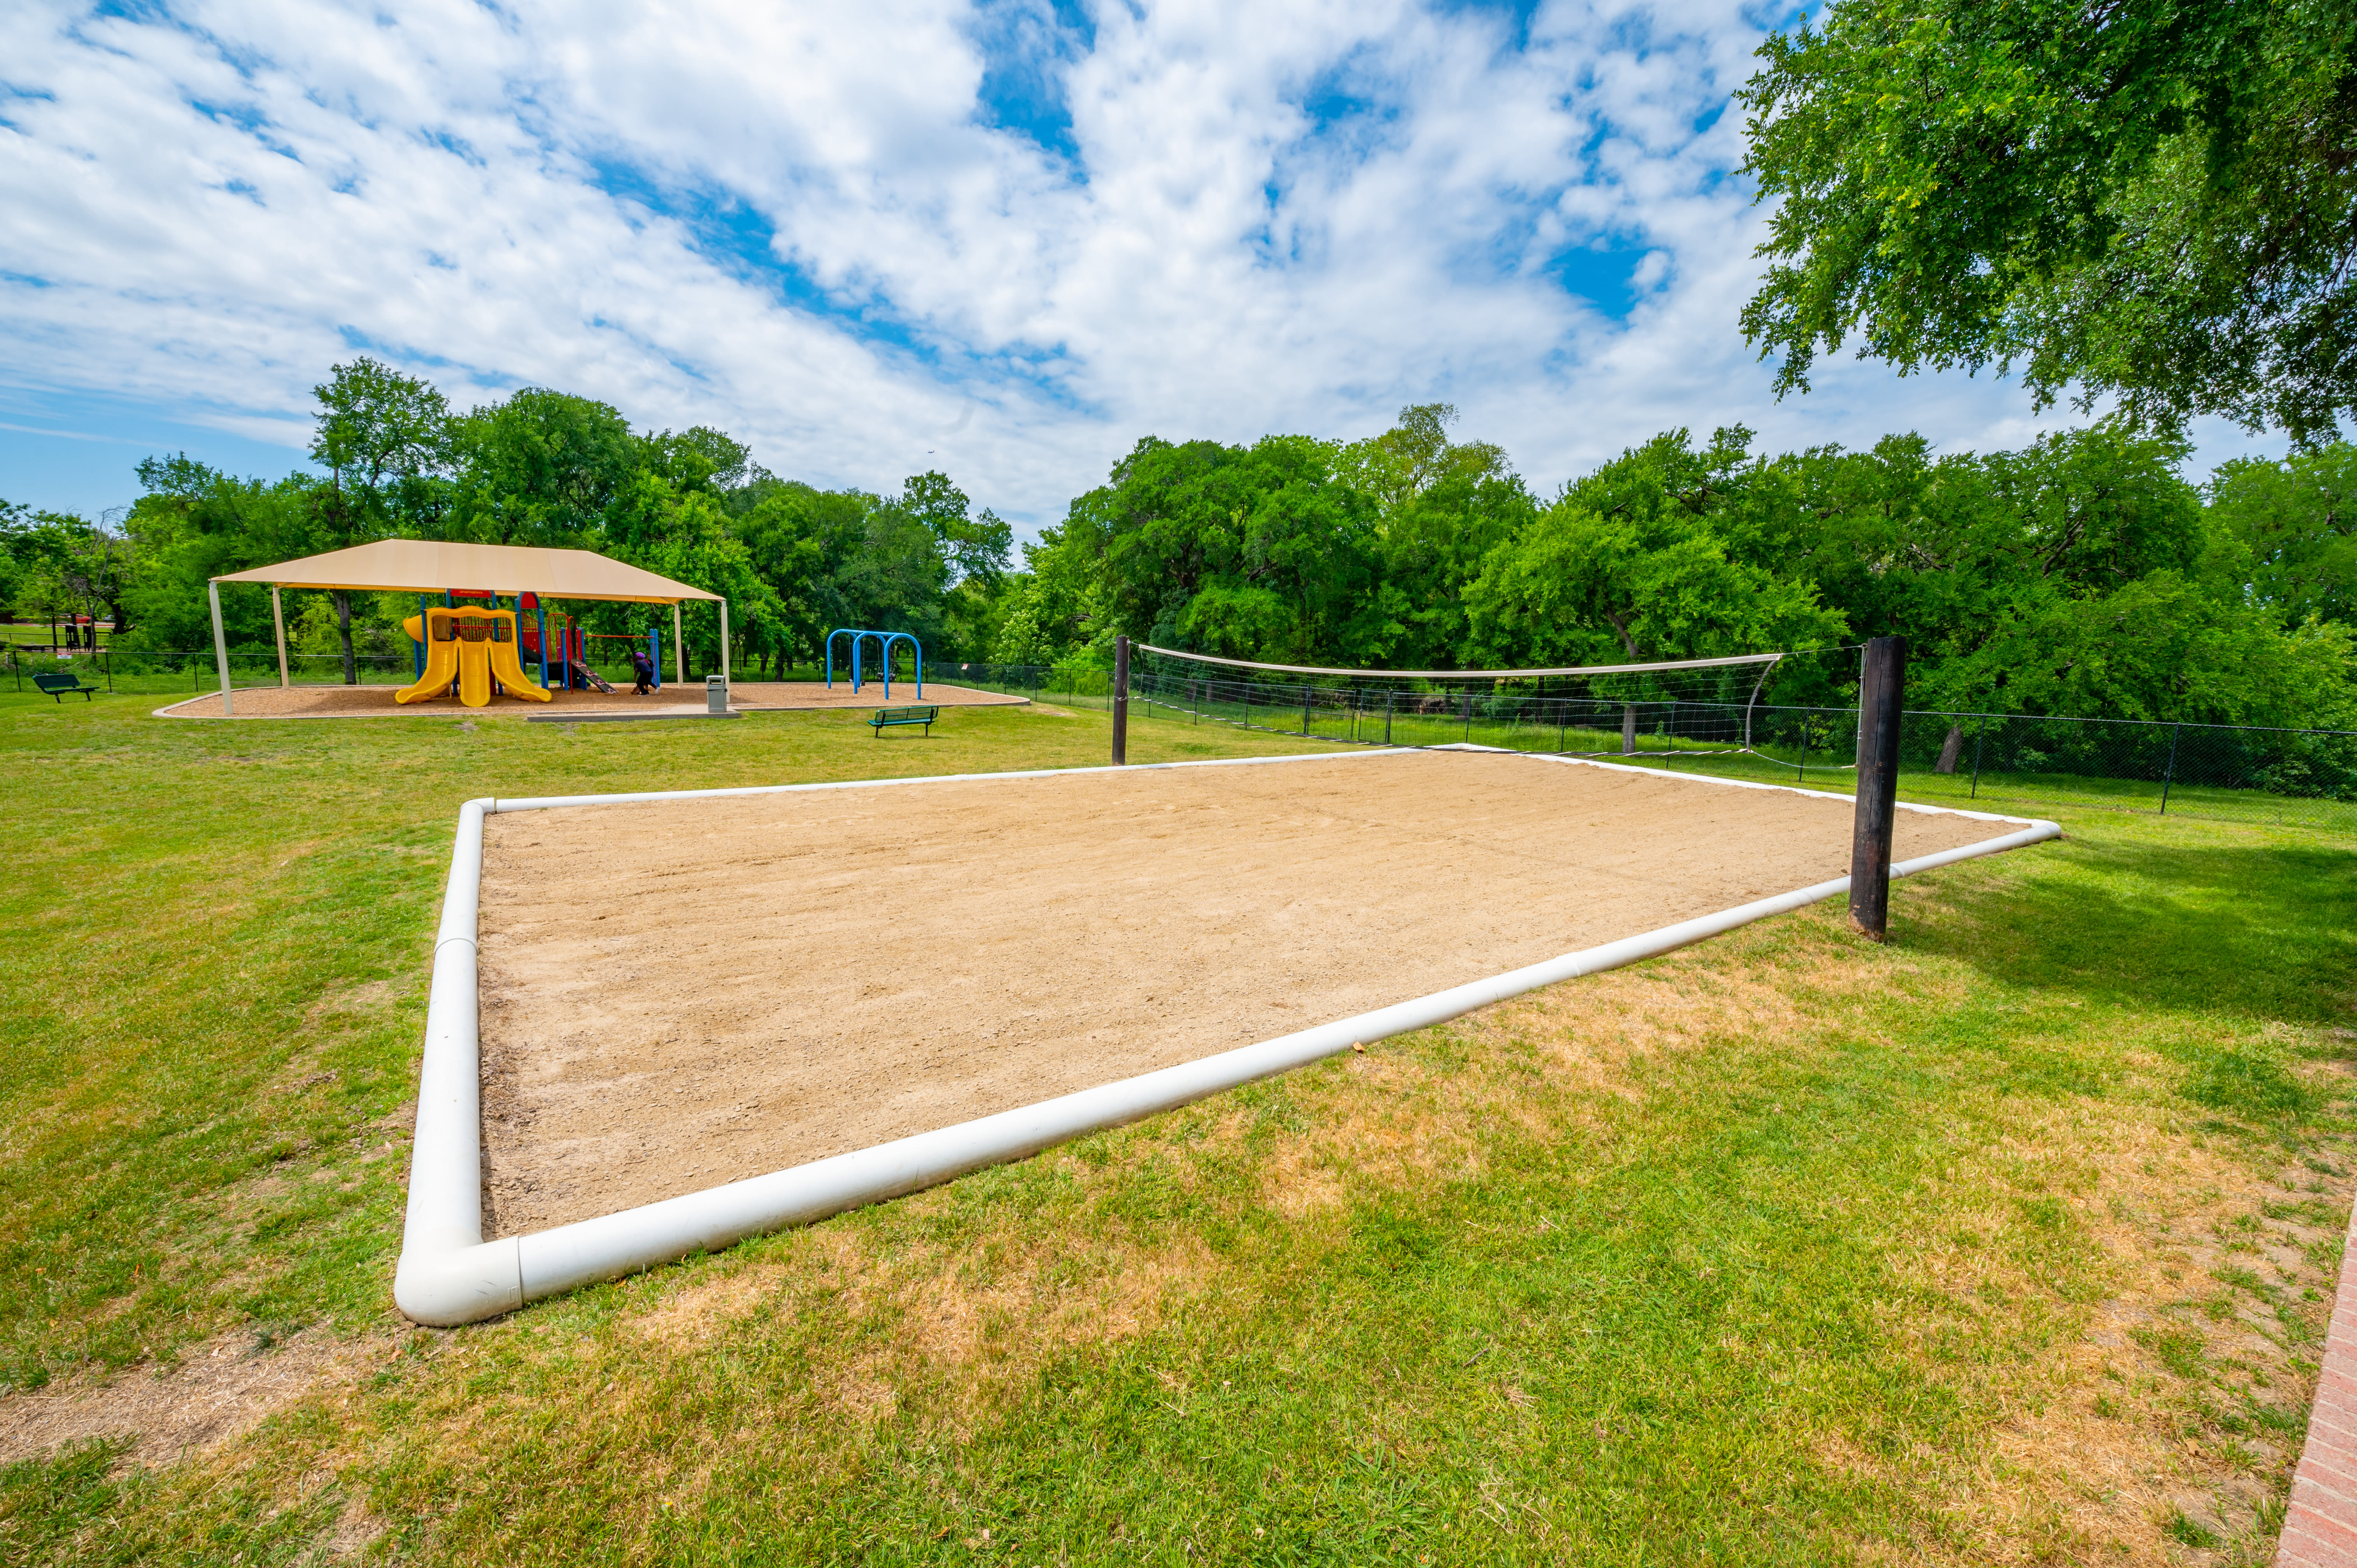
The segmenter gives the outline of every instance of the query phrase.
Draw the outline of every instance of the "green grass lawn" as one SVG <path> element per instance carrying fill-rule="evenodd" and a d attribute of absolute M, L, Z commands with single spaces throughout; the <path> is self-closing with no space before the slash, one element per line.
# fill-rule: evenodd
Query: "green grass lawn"
<path fill-rule="evenodd" d="M 27 1402 L 189 1364 L 310 1357 L 318 1375 L 250 1431 L 168 1464 L 131 1464 L 124 1442 L 78 1444 L 0 1468 L 0 1561 L 14 1563 L 1711 1563 L 2265 1561 L 2298 1446 L 2357 1160 L 2350 1101 L 2357 868 L 2347 837 L 2254 824 L 2055 810 L 2071 838 L 1901 884 L 1889 948 L 1857 942 L 1825 905 L 902 1200 L 444 1334 L 404 1327 L 389 1307 L 426 960 L 457 805 L 463 799 L 1094 764 L 1106 751 L 1102 714 L 977 709 L 877 741 L 856 714 L 760 714 L 726 725 L 527 725 L 512 716 L 274 724 L 152 721 L 135 698 L 65 708 L 0 694 L 0 737 L 18 800 L 0 983 L 12 1047 L 0 1070 L 0 1432 Z M 1302 749 L 1286 737 L 1140 717 L 1133 760 Z"/>

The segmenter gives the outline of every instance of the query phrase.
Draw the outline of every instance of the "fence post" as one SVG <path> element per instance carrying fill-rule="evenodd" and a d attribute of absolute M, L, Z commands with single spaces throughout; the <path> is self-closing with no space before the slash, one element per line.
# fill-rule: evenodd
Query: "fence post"
<path fill-rule="evenodd" d="M 1125 766 L 1125 746 L 1128 708 L 1129 639 L 1124 635 L 1117 635 L 1115 644 L 1115 663 L 1112 705 L 1113 719 L 1111 761 L 1115 767 Z"/>
<path fill-rule="evenodd" d="M 1464 694 L 1464 702 L 1463 717 L 1464 725 L 1462 739 L 1469 744 L 1469 730 L 1471 702 L 1471 694 L 1469 689 Z"/>
<path fill-rule="evenodd" d="M 1384 744 L 1387 747 L 1393 744 L 1393 719 L 1396 692 L 1386 690 L 1386 703 Z"/>
<path fill-rule="evenodd" d="M 1848 908 L 1854 928 L 1876 942 L 1886 939 L 1897 778 L 1903 711 L 1906 641 L 1903 637 L 1875 638 L 1867 641 L 1860 683 L 1853 852 Z"/>
<path fill-rule="evenodd" d="M 2167 764 L 2165 768 L 2164 785 L 2159 806 L 2159 814 L 2165 814 L 2173 779 L 2174 760 L 2177 754 L 2181 725 L 2172 725 L 2170 746 Z"/>
<path fill-rule="evenodd" d="M 1809 710 L 1803 709 L 1801 722 L 1801 746 L 1796 783 L 1804 783 L 1809 738 Z"/>
<path fill-rule="evenodd" d="M 1988 714 L 1983 713 L 1976 731 L 1971 789 L 1967 799 L 1976 799 L 1978 774 L 1981 768 Z"/>
<path fill-rule="evenodd" d="M 1311 709 L 1313 692 L 1312 684 L 1305 681 L 1303 687 L 1302 723 L 1302 734 L 1306 737 L 1311 735 Z"/>

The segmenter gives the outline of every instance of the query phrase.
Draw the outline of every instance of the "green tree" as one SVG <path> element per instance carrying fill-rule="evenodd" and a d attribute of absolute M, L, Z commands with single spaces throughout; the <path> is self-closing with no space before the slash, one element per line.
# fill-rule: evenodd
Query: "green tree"
<path fill-rule="evenodd" d="M 59 644 L 59 622 L 75 611 L 80 600 L 70 581 L 75 552 L 75 535 L 82 526 L 81 520 L 44 510 L 0 502 L 0 566 L 5 569 L 5 603 L 11 611 L 49 622 L 52 646 Z"/>
<path fill-rule="evenodd" d="M 2357 623 L 2357 446 L 2339 441 L 2279 461 L 2235 459 L 2220 466 L 2210 483 L 2212 513 L 2250 551 L 2253 593 L 2287 623 L 2295 626 L 2313 617 L 2338 623 Z"/>
<path fill-rule="evenodd" d="M 142 460 L 136 471 L 144 490 L 124 525 L 132 545 L 132 566 L 122 591 L 141 646 L 178 650 L 201 649 L 211 642 L 205 582 L 212 576 L 304 555 L 317 549 L 317 477 L 298 472 L 274 483 L 233 478 L 182 455 Z M 269 639 L 268 602 L 257 595 L 223 596 L 224 629 L 233 644 Z"/>
<path fill-rule="evenodd" d="M 780 609 L 777 634 L 759 645 L 774 662 L 780 680 L 796 657 L 821 654 L 827 632 L 850 621 L 851 608 L 838 580 L 866 540 L 867 511 L 874 499 L 856 492 L 823 492 L 805 484 L 770 479 L 761 485 L 759 499 L 731 522 L 756 570 L 776 596 Z"/>
<path fill-rule="evenodd" d="M 750 463 L 749 450 L 722 432 L 708 426 L 695 426 L 679 435 L 669 431 L 640 438 L 641 465 L 661 476 L 677 490 L 709 489 L 727 492 L 744 484 Z"/>
<path fill-rule="evenodd" d="M 925 647 L 940 650 L 943 641 L 943 600 L 952 574 L 939 540 L 925 520 L 896 499 L 863 498 L 866 505 L 856 547 L 835 573 L 832 589 L 844 617 L 834 624 L 910 633 Z"/>
<path fill-rule="evenodd" d="M 939 542 L 953 584 L 972 580 L 991 583 L 1008 569 L 1012 550 L 1012 529 L 986 508 L 978 517 L 969 517 L 970 499 L 942 473 L 931 471 L 906 478 L 899 505 L 926 527 Z"/>
<path fill-rule="evenodd" d="M 1340 478 L 1373 503 L 1382 589 L 1375 614 L 1365 618 L 1361 647 L 1367 661 L 1404 668 L 1448 668 L 1461 661 L 1468 633 L 1463 591 L 1491 551 L 1533 519 L 1537 506 L 1500 446 L 1485 442 L 1452 442 L 1446 432 L 1458 415 L 1451 404 L 1429 404 L 1403 408 L 1397 425 L 1383 434 L 1341 448 L 1337 464 Z"/>
<path fill-rule="evenodd" d="M 1841 615 L 1819 604 L 1813 584 L 1733 556 L 1724 521 L 1747 469 L 1748 431 L 1720 430 L 1708 448 L 1695 452 L 1684 430 L 1664 435 L 1574 484 L 1516 536 L 1494 548 L 1465 594 L 1474 655 L 1480 661 L 1537 666 L 1660 661 L 1817 646 L 1840 640 L 1846 629 Z"/>
<path fill-rule="evenodd" d="M 996 663 L 1027 666 L 1052 663 L 1055 648 L 1042 627 L 1043 614 L 1039 586 L 1036 579 L 1027 575 L 1011 581 L 1008 600 L 1000 619 L 996 637 L 988 647 L 986 657 Z"/>
<path fill-rule="evenodd" d="M 645 449 L 619 412 L 604 403 L 540 388 L 524 388 L 500 403 L 475 409 L 454 424 L 453 445 L 457 467 L 455 528 L 460 536 L 479 542 L 593 549 L 633 479 L 644 466 Z"/>
<path fill-rule="evenodd" d="M 422 379 L 408 377 L 365 355 L 332 368 L 329 381 L 314 389 L 318 409 L 309 454 L 328 474 L 328 482 L 314 492 L 316 519 L 325 548 L 337 549 L 400 532 L 421 512 L 438 516 L 441 495 L 436 480 L 447 461 L 450 445 L 449 413 L 442 394 Z M 358 682 L 350 627 L 350 595 L 339 590 L 334 593 L 346 685 Z"/>
<path fill-rule="evenodd" d="M 641 469 L 614 505 L 608 553 L 656 573 L 721 596 L 730 606 L 732 638 L 744 638 L 755 650 L 781 636 L 786 619 L 776 592 L 762 575 L 716 495 L 705 488 L 679 492 L 658 474 Z M 709 602 L 691 601 L 681 607 L 685 650 L 708 651 L 707 669 L 719 667 L 719 609 Z"/>
<path fill-rule="evenodd" d="M 1290 660 L 1353 659 L 1383 644 L 1385 623 L 1372 504 L 1337 472 L 1339 443 L 1272 435 L 1246 448 L 1200 441 L 1177 446 L 1148 436 L 1114 467 L 1107 485 L 1073 500 L 1062 525 L 1048 532 L 1031 558 L 1049 615 L 1069 624 L 1043 628 L 1060 649 L 1108 639 L 1116 628 L 1151 641 L 1221 654 Z"/>
<path fill-rule="evenodd" d="M 2139 422 L 2170 423 L 2203 412 L 2287 430 L 2303 444 L 2327 438 L 2357 403 L 2357 10 L 2341 0 L 2270 5 L 2172 0 L 1836 0 L 1820 19 L 1772 36 L 1760 51 L 1766 64 L 1737 96 L 1749 112 L 1749 171 L 1775 209 L 1761 253 L 1773 263 L 1742 317 L 1747 338 L 1780 360 L 1778 388 L 1806 388 L 1813 360 L 1857 333 L 1864 351 L 1903 369 L 2018 365 L 2042 406 L 2075 382 L 2086 403 L 2111 394 Z"/>

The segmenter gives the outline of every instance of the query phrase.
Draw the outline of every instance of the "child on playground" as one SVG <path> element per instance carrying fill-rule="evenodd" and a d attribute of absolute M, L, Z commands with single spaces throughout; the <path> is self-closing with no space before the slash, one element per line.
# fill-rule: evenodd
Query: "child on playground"
<path fill-rule="evenodd" d="M 642 649 L 632 649 L 631 662 L 635 682 L 635 693 L 641 695 L 649 694 L 654 675 L 652 662 L 648 653 Z"/>

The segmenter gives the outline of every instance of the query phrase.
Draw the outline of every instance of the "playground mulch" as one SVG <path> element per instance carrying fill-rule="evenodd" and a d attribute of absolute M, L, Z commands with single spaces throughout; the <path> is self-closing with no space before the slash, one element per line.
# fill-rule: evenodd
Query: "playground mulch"
<path fill-rule="evenodd" d="M 610 694 L 589 691 L 554 689 L 549 703 L 496 696 L 487 707 L 470 710 L 451 698 L 404 705 L 393 702 L 394 685 L 242 686 L 231 691 L 232 716 L 239 718 L 346 718 L 410 716 L 491 716 L 629 711 L 660 714 L 703 713 L 706 703 L 702 684 L 668 685 L 646 696 L 637 696 L 627 683 Z M 737 682 L 732 689 L 732 708 L 747 712 L 913 705 L 918 703 L 943 706 L 1021 705 L 1028 698 L 928 682 L 922 699 L 916 698 L 912 683 L 896 681 L 888 704 L 879 683 L 871 682 L 855 694 L 847 683 Z M 224 716 L 217 689 L 156 710 L 159 716 L 219 719 Z"/>
<path fill-rule="evenodd" d="M 489 818 L 481 901 L 481 1007 L 489 1226 L 511 1235 L 599 1215 L 996 1112 L 1300 1029 L 1846 874 L 1853 826 L 1850 802 L 1491 753 L 1345 754 L 1278 765 L 1090 773 L 524 812 Z M 1900 813 L 1896 849 L 1901 859 L 2012 832 L 1985 820 Z"/>

